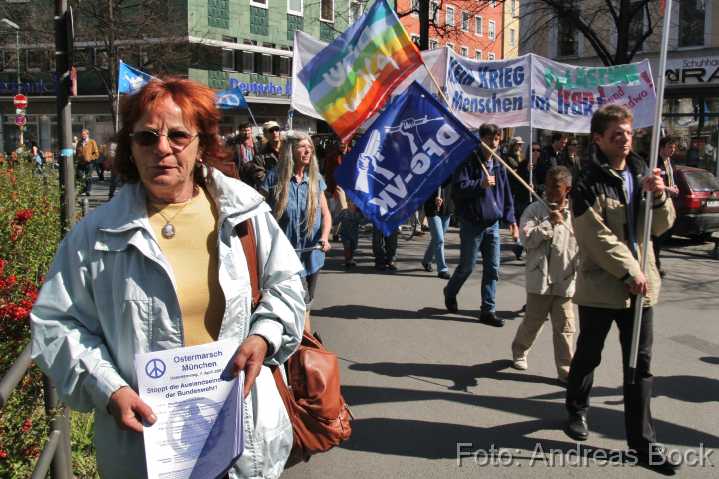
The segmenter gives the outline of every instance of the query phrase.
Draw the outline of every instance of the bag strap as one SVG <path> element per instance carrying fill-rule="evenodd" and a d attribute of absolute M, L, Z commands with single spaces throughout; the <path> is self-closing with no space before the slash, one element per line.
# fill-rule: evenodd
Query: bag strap
<path fill-rule="evenodd" d="M 248 219 L 237 226 L 237 231 L 241 241 L 249 272 L 252 295 L 252 310 L 254 311 L 259 303 L 261 298 L 261 294 L 259 284 L 259 271 L 257 257 L 257 250 L 256 239 L 254 229 L 250 219 Z"/>

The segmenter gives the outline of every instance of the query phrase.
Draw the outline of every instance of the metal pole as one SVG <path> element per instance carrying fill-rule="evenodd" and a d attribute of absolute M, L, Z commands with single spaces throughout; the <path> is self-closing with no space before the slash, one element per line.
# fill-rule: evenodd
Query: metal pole
<path fill-rule="evenodd" d="M 62 175 L 60 183 L 62 200 L 61 217 L 61 235 L 64 236 L 72 227 L 75 223 L 75 204 L 76 200 L 75 181 L 74 150 L 72 143 L 72 131 L 71 108 L 69 97 L 70 85 L 70 66 L 68 62 L 68 32 L 66 26 L 66 17 L 68 13 L 68 0 L 55 0 L 55 46 L 57 85 L 57 105 L 58 131 L 60 142 L 60 158 L 62 165 Z"/>
<path fill-rule="evenodd" d="M 534 173 L 533 171 L 535 166 L 533 163 L 532 151 L 533 139 L 533 118 L 534 100 L 532 94 L 533 63 L 533 54 L 530 53 L 530 67 L 529 74 L 530 96 L 529 123 L 529 183 L 533 189 L 534 187 L 533 177 Z"/>
<path fill-rule="evenodd" d="M 21 93 L 21 71 L 20 73 L 21 65 L 20 55 L 19 36 L 19 28 L 16 31 L 16 45 L 17 67 L 17 94 Z M 18 124 L 19 132 L 19 146 L 23 147 L 24 143 L 24 126 Z"/>
<path fill-rule="evenodd" d="M 662 115 L 667 52 L 668 47 L 672 1 L 666 0 L 663 23 L 662 40 L 659 53 L 659 72 L 658 77 L 655 81 L 656 89 L 656 104 L 651 143 L 649 163 L 650 175 L 657 166 L 659 146 L 659 141 L 661 133 Z M 634 300 L 634 319 L 629 362 L 629 384 L 634 384 L 636 379 L 636 368 L 637 364 L 643 305 L 643 296 L 638 294 Z M 643 238 L 640 260 L 641 271 L 645 273 L 646 269 L 652 218 L 652 212 L 654 193 L 646 193 L 646 198 L 644 206 L 644 213 Z"/>

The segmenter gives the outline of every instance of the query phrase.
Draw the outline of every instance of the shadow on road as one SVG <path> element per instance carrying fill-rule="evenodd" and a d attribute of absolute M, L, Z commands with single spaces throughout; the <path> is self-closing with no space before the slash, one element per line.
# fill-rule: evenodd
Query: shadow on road
<path fill-rule="evenodd" d="M 431 378 L 447 380 L 454 383 L 447 389 L 467 392 L 467 388 L 477 386 L 478 380 L 485 379 L 517 381 L 531 383 L 558 385 L 558 381 L 547 377 L 510 371 L 505 372 L 512 364 L 510 360 L 496 360 L 489 363 L 469 366 L 459 365 L 412 363 L 395 363 L 385 362 L 364 364 L 360 363 L 350 364 L 349 369 L 357 371 L 365 371 L 392 377 L 414 377 Z"/>
<path fill-rule="evenodd" d="M 358 419 L 353 422 L 353 436 L 343 447 L 347 449 L 434 459 L 439 458 L 456 458 L 456 442 L 470 442 L 474 448 L 488 448 L 493 444 L 497 447 L 530 450 L 534 450 L 539 442 L 545 450 L 551 448 L 566 450 L 576 448 L 576 443 L 530 437 L 543 430 L 556 430 L 561 428 L 566 417 L 566 411 L 563 403 L 524 398 L 476 395 L 461 393 L 364 386 L 346 386 L 341 389 L 350 406 L 360 406 L 365 404 L 440 401 L 450 401 L 478 407 L 475 415 L 490 414 L 495 410 L 535 419 L 524 421 L 513 420 L 509 423 L 487 428 L 475 427 L 464 425 L 389 418 L 372 418 L 364 419 L 355 411 Z M 683 446 L 694 447 L 703 443 L 706 448 L 719 448 L 719 438 L 707 433 L 661 420 L 654 419 L 659 439 Z M 591 434 L 618 440 L 624 440 L 624 419 L 622 411 L 595 406 L 591 409 L 589 422 Z M 472 417 L 466 417 L 466 422 L 472 422 Z"/>
<path fill-rule="evenodd" d="M 377 320 L 400 319 L 425 319 L 474 323 L 485 326 L 477 320 L 480 314 L 480 310 L 463 310 L 456 314 L 448 313 L 446 309 L 427 307 L 422 308 L 416 311 L 386 308 L 364 305 L 338 305 L 327 307 L 322 309 L 312 310 L 312 316 L 337 318 L 342 319 L 373 319 Z M 496 314 L 500 318 L 512 320 L 520 316 L 518 311 L 497 311 Z"/>

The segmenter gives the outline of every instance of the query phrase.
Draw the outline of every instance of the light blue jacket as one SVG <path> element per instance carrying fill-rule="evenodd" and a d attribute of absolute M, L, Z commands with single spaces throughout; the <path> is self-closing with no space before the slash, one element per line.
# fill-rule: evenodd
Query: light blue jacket
<path fill-rule="evenodd" d="M 79 223 L 62 242 L 32 312 L 32 354 L 38 365 L 51 378 L 61 397 L 72 408 L 83 411 L 95 410 L 95 438 L 98 466 L 102 477 L 124 479 L 146 477 L 143 435 L 119 429 L 107 409 L 109 398 L 118 388 L 128 385 L 137 391 L 137 381 L 133 364 L 135 354 L 184 346 L 182 321 L 172 269 L 159 247 L 147 217 L 145 192 L 141 184 L 128 184 L 108 203 L 98 208 Z M 261 335 L 271 345 L 265 365 L 281 364 L 295 351 L 301 339 L 305 312 L 304 293 L 300 277 L 302 266 L 261 196 L 242 182 L 224 176 L 216 170 L 209 170 L 208 190 L 218 206 L 219 279 L 226 303 L 219 339 L 236 339 L 238 345 L 250 334 Z M 268 366 L 264 365 L 246 402 L 245 429 L 245 450 L 229 477 L 279 477 L 293 444 L 291 425 Z M 263 300 L 251 314 L 251 290 L 246 260 L 235 226 L 250 217 L 255 230 Z"/>

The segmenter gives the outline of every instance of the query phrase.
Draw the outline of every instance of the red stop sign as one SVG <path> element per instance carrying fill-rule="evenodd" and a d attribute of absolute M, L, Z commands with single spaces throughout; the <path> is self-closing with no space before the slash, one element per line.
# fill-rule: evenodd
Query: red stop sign
<path fill-rule="evenodd" d="M 24 109 L 26 108 L 28 103 L 28 98 L 24 95 L 22 94 L 18 94 L 14 96 L 14 105 L 18 108 Z"/>

